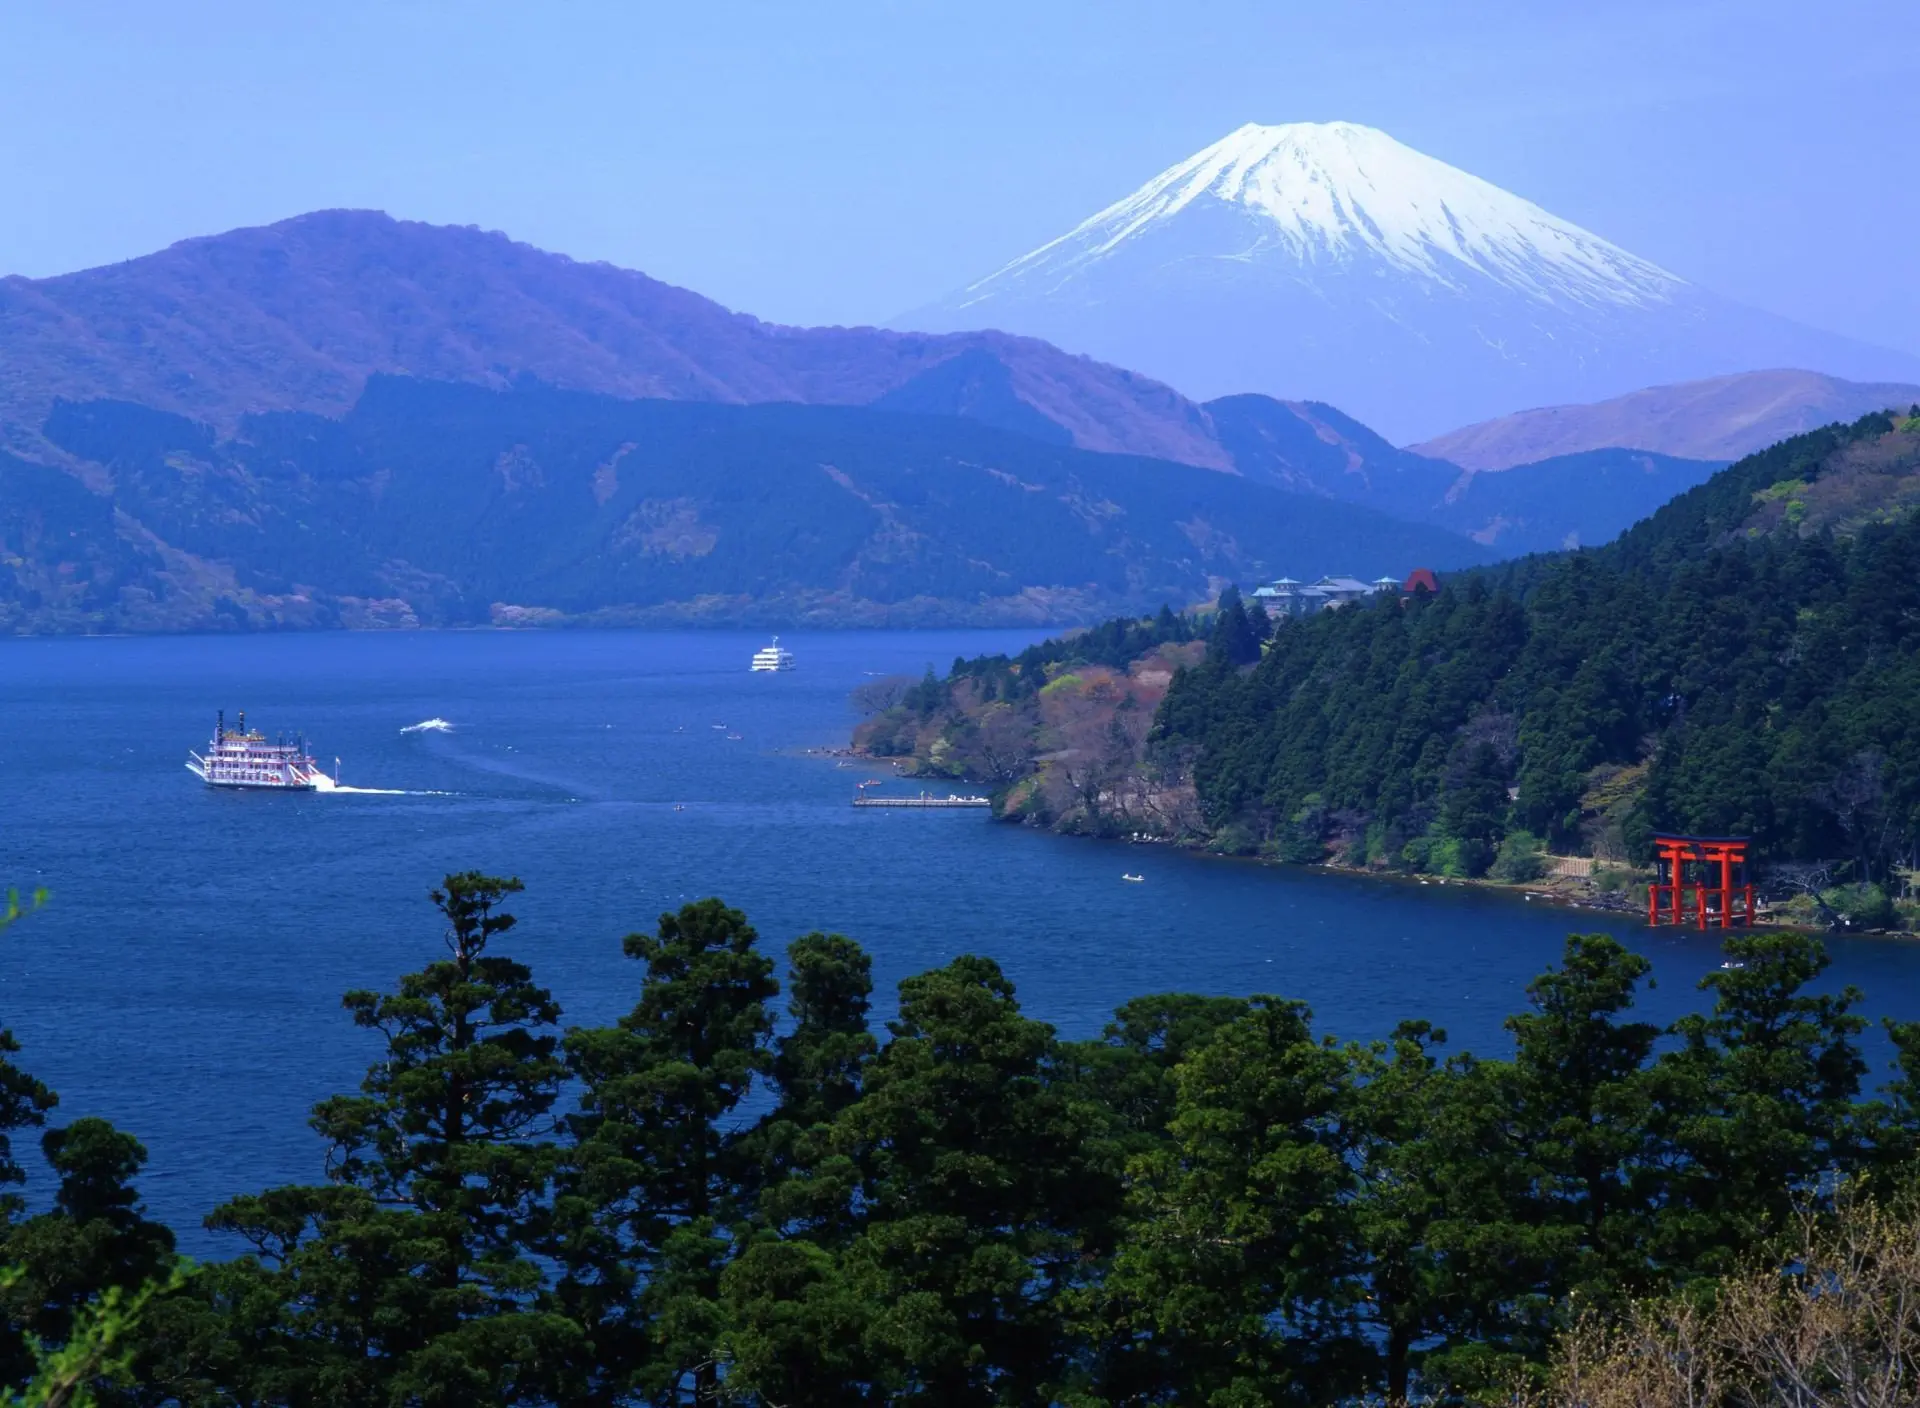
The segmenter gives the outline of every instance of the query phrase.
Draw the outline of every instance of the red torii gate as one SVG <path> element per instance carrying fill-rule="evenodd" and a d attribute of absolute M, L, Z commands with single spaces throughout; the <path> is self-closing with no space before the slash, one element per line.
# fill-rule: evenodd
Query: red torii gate
<path fill-rule="evenodd" d="M 1753 925 L 1755 913 L 1754 887 L 1746 873 L 1748 838 L 1690 836 L 1662 834 L 1655 836 L 1656 874 L 1648 895 L 1648 925 L 1696 923 L 1699 928 Z M 1734 867 L 1741 868 L 1741 884 L 1734 881 Z"/>

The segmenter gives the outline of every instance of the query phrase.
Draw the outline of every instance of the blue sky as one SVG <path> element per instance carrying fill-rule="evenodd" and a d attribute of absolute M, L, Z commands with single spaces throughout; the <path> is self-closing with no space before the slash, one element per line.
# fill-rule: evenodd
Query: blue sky
<path fill-rule="evenodd" d="M 1719 292 L 1855 336 L 1920 352 L 1920 28 L 1911 0 L 1441 4 L 1433 0 L 1322 0 L 1322 4 L 1030 0 L 639 3 L 123 3 L 17 0 L 0 9 L 0 272 L 41 276 L 130 257 L 185 237 L 331 206 L 375 206 L 409 218 L 493 227 L 547 248 L 635 267 L 766 317 L 799 322 L 876 322 L 990 271 L 1241 123 L 1341 118 L 1367 123 L 1523 195 Z"/>

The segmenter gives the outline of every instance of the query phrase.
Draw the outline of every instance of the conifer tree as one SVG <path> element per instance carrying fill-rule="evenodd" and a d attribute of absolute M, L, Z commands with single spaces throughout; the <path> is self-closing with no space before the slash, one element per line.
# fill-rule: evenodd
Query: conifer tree
<path fill-rule="evenodd" d="M 843 1253 L 847 1279 L 870 1307 L 865 1347 L 873 1380 L 900 1405 L 1045 1404 L 1066 1374 L 1069 1351 L 1060 1298 L 1082 1263 L 1081 1223 L 1116 1195 L 1110 1178 L 1086 1158 L 1087 1121 L 1062 1086 L 1052 1028 L 1020 1014 L 1012 985 L 991 959 L 968 956 L 901 983 L 899 1015 L 888 1027 L 892 1038 L 869 1066 L 862 1095 L 838 1120 L 833 1138 L 857 1168 L 860 1231 Z"/>
<path fill-rule="evenodd" d="M 1133 1218 L 1102 1292 L 1111 1333 L 1134 1340 L 1124 1381 L 1103 1386 L 1106 1394 L 1129 1402 L 1334 1402 L 1361 1382 L 1366 1353 L 1338 1304 L 1338 1290 L 1354 1273 L 1355 1252 L 1346 1199 L 1353 1178 L 1339 1116 L 1349 1097 L 1347 1056 L 1314 1040 L 1303 1004 L 1261 996 L 1251 1010 L 1205 1042 L 1180 1068 L 1171 1143 L 1129 1163 Z"/>
<path fill-rule="evenodd" d="M 42 1082 L 25 1072 L 11 1058 L 20 1053 L 21 1047 L 10 1029 L 0 1030 L 0 1223 L 12 1223 L 24 1209 L 24 1200 L 12 1190 L 25 1182 L 26 1174 L 13 1152 L 12 1135 L 16 1130 L 44 1125 L 47 1113 L 59 1103 L 56 1094 Z M 18 891 L 9 890 L 0 909 L 0 933 L 47 901 L 45 891 L 36 891 L 23 906 Z"/>
<path fill-rule="evenodd" d="M 1831 962 L 1822 943 L 1808 935 L 1762 931 L 1728 938 L 1723 949 L 1739 967 L 1711 972 L 1700 985 L 1716 997 L 1712 1013 L 1686 1016 L 1671 1028 L 1684 1044 L 1655 1064 L 1658 1128 L 1665 1142 L 1667 1208 L 1658 1222 L 1655 1249 L 1675 1275 L 1713 1274 L 1730 1269 L 1748 1249 L 1784 1228 L 1797 1203 L 1815 1191 L 1828 1172 L 1858 1165 L 1863 1155 L 1855 1099 L 1866 1068 L 1855 1039 L 1866 1023 L 1852 1010 L 1862 995 L 1850 986 L 1832 994 L 1806 991 Z"/>
<path fill-rule="evenodd" d="M 1517 1044 L 1507 1096 L 1532 1185 L 1523 1218 L 1553 1231 L 1553 1282 L 1545 1289 L 1551 1297 L 1577 1292 L 1591 1305 L 1655 1291 L 1645 1253 L 1658 1197 L 1652 1170 L 1658 1153 L 1650 1141 L 1652 1090 L 1647 1068 L 1661 1030 L 1655 1024 L 1622 1020 L 1652 964 L 1605 934 L 1569 936 L 1562 965 L 1533 980 L 1527 990 L 1532 1010 L 1507 1019 Z"/>
<path fill-rule="evenodd" d="M 1464 1194 L 1480 1180 L 1461 1179 L 1460 1156 L 1466 1143 L 1475 1156 L 1484 1156 L 1485 1144 L 1470 1135 L 1464 1141 L 1457 1113 L 1466 1104 L 1456 1098 L 1463 1076 L 1441 1065 L 1432 1053 L 1446 1035 L 1423 1021 L 1402 1022 L 1388 1042 L 1350 1049 L 1355 1086 L 1345 1118 L 1353 1132 L 1351 1211 L 1359 1292 L 1349 1294 L 1362 1318 L 1371 1325 L 1387 1402 L 1406 1403 L 1418 1345 L 1439 1339 L 1443 1350 L 1474 1312 L 1461 1302 L 1468 1293 L 1456 1247 L 1450 1245 L 1448 1219 L 1463 1210 Z"/>
<path fill-rule="evenodd" d="M 754 1084 L 773 1067 L 771 1000 L 779 993 L 771 960 L 757 950 L 757 935 L 741 913 L 709 898 L 661 916 L 656 933 L 628 935 L 624 952 L 646 966 L 639 1001 L 614 1027 L 570 1032 L 565 1047 L 568 1064 L 582 1088 L 563 1185 L 556 1256 L 565 1270 L 557 1302 L 582 1325 L 595 1350 L 590 1402 L 712 1402 L 719 1391 L 723 1327 L 719 1277 L 743 1236 L 756 1176 L 754 1144 L 735 1116 Z"/>
<path fill-rule="evenodd" d="M 787 1007 L 794 1025 L 779 1041 L 770 1074 L 780 1094 L 778 1117 L 804 1129 L 828 1124 L 858 1097 L 862 1075 L 878 1046 L 868 1026 L 872 987 L 871 958 L 857 943 L 840 935 L 814 932 L 790 944 Z"/>
<path fill-rule="evenodd" d="M 791 1408 L 830 1408 L 877 1400 L 863 1346 L 873 1307 L 849 1281 L 839 1255 L 856 1228 L 853 1163 L 832 1148 L 833 1121 L 855 1101 L 877 1044 L 867 1025 L 872 985 L 870 956 L 852 939 L 815 932 L 790 944 L 787 1004 L 791 1027 L 778 1041 L 769 1072 L 780 1099 L 755 1132 L 760 1189 L 752 1238 L 722 1275 L 729 1391 Z"/>
<path fill-rule="evenodd" d="M 521 882 L 464 871 L 430 896 L 446 920 L 447 957 L 403 978 L 397 993 L 350 992 L 343 1001 L 357 1025 L 380 1033 L 385 1049 L 356 1094 L 318 1104 L 311 1123 L 331 1142 L 328 1186 L 283 1188 L 235 1200 L 209 1218 L 211 1228 L 238 1233 L 253 1246 L 254 1258 L 220 1286 L 221 1307 L 251 1351 L 237 1368 L 240 1395 L 294 1402 L 538 1403 L 564 1393 L 579 1353 L 578 1332 L 569 1321 L 539 1308 L 548 1189 L 556 1159 L 552 1110 L 566 1072 L 556 1052 L 559 1008 L 524 965 L 489 949 L 516 921 L 501 906 Z M 278 1300 L 278 1313 L 262 1318 L 264 1300 Z"/>
<path fill-rule="evenodd" d="M 165 1277 L 175 1243 L 171 1230 L 146 1218 L 132 1182 L 147 1159 L 144 1146 L 103 1119 L 89 1117 L 47 1132 L 42 1141 L 46 1162 L 59 1180 L 53 1208 L 14 1227 L 0 1249 L 0 1259 L 24 1272 L 4 1294 L 14 1318 L 45 1344 L 66 1340 L 74 1312 L 91 1297 L 111 1285 L 130 1293 L 149 1281 Z"/>
<path fill-rule="evenodd" d="M 1208 660 L 1230 667 L 1237 667 L 1252 663 L 1260 658 L 1260 644 L 1236 587 L 1230 585 L 1221 593 L 1208 646 Z"/>

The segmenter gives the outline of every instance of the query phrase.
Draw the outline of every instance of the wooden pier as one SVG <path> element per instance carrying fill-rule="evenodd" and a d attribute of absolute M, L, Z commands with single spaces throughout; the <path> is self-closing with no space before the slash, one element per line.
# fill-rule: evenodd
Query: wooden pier
<path fill-rule="evenodd" d="M 916 808 L 920 809 L 949 808 L 990 808 L 991 799 L 984 796 L 964 796 L 956 794 L 938 797 L 927 794 L 909 797 L 870 796 L 862 792 L 853 797 L 852 806 L 859 808 Z"/>

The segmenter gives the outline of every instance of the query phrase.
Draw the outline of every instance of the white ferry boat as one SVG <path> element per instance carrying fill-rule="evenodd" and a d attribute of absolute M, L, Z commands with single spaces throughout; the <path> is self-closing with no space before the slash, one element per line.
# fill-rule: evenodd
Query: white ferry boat
<path fill-rule="evenodd" d="M 236 727 L 229 729 L 224 723 L 224 711 L 219 712 L 213 737 L 204 757 L 190 750 L 186 767 L 209 786 L 242 789 L 316 790 L 334 782 L 323 773 L 301 738 L 289 743 L 282 738 L 270 742 L 261 732 L 247 730 L 244 711 L 239 712 Z"/>
<path fill-rule="evenodd" d="M 794 669 L 794 658 L 792 652 L 780 646 L 776 635 L 770 644 L 759 651 L 752 657 L 751 668 L 752 672 L 773 672 Z"/>

